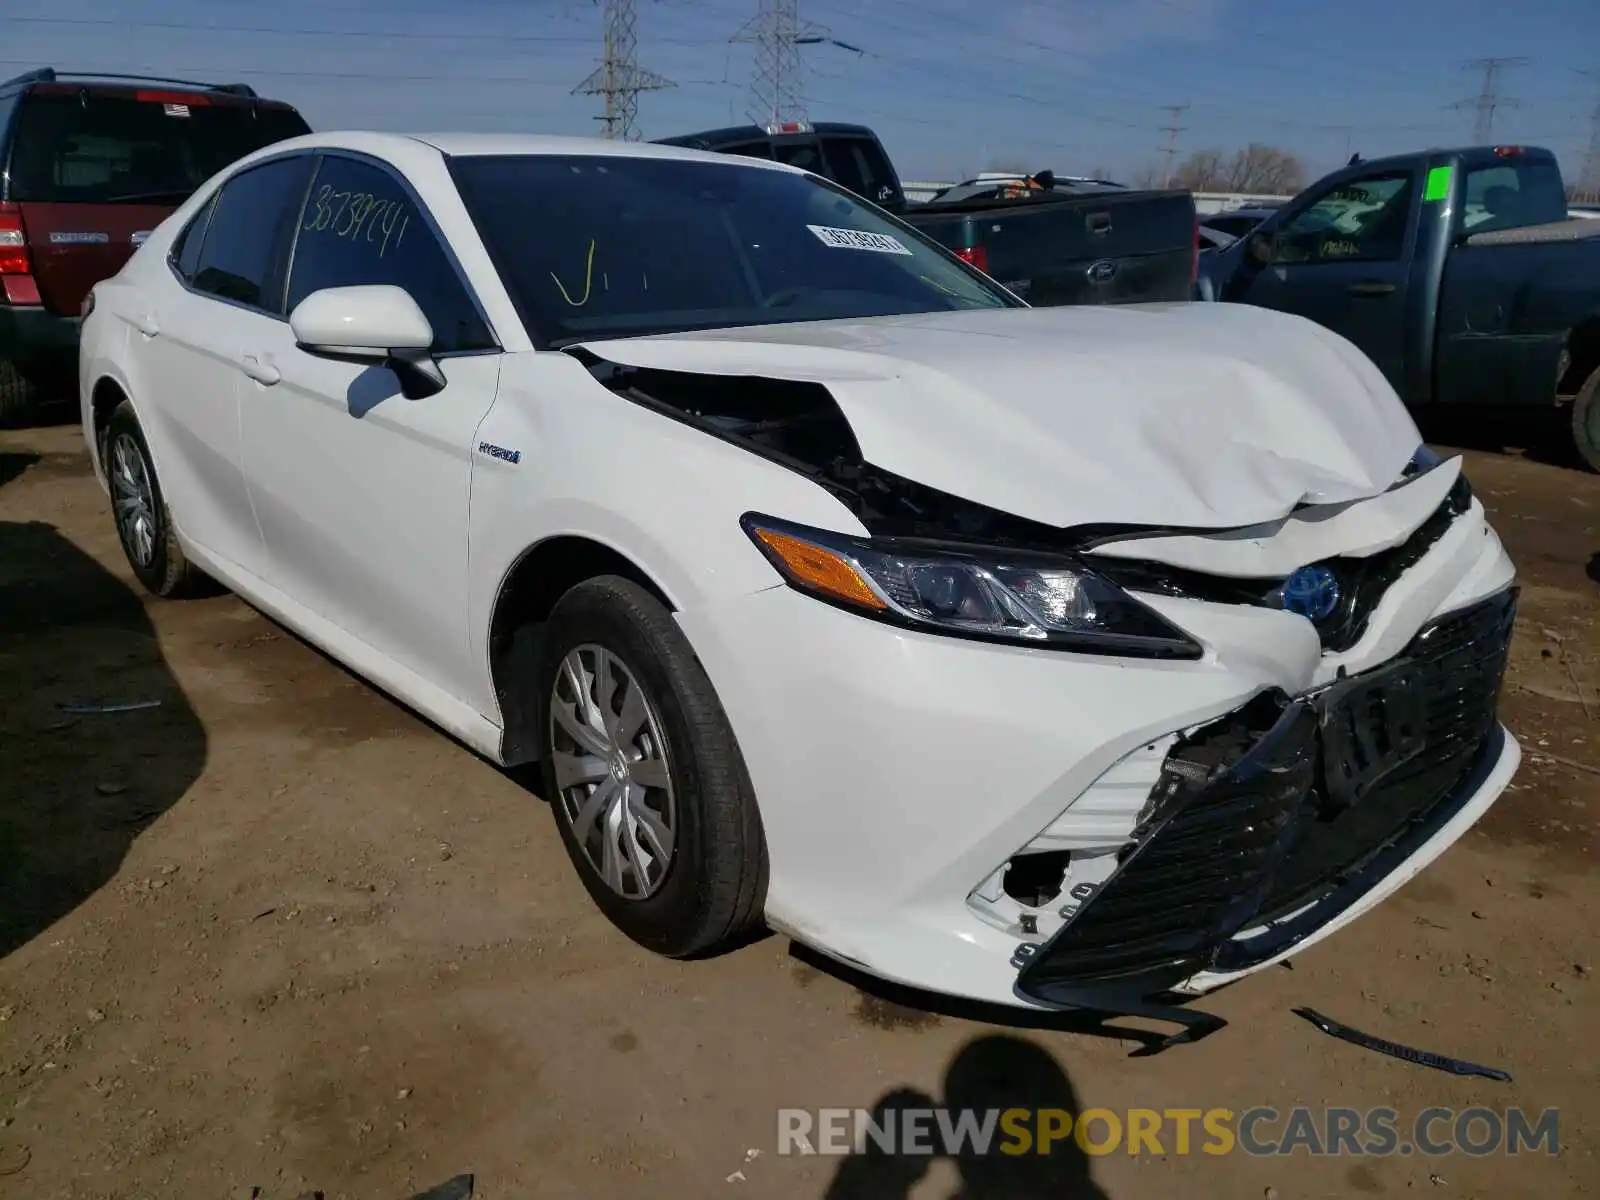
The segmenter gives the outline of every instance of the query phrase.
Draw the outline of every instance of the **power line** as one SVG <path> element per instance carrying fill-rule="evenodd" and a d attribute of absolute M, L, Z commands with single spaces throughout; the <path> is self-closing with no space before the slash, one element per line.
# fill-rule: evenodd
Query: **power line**
<path fill-rule="evenodd" d="M 602 122 L 603 136 L 609 139 L 638 140 L 636 125 L 639 94 L 644 91 L 657 90 L 676 86 L 660 74 L 638 67 L 635 0 L 603 0 L 604 52 L 600 65 L 573 90 L 572 94 L 598 95 L 604 98 L 604 114 L 596 119 Z"/>
<path fill-rule="evenodd" d="M 1526 65 L 1529 59 L 1499 56 L 1480 58 L 1466 64 L 1463 69 L 1481 71 L 1483 75 L 1482 86 L 1477 96 L 1463 99 L 1452 105 L 1455 109 L 1472 108 L 1477 112 L 1473 135 L 1475 143 L 1486 144 L 1491 140 L 1495 113 L 1498 109 L 1517 106 L 1520 102 L 1513 98 L 1503 96 L 1499 90 L 1501 72 L 1508 67 Z"/>
<path fill-rule="evenodd" d="M 1167 143 L 1159 148 L 1159 152 L 1166 158 L 1163 180 L 1163 187 L 1169 187 L 1178 146 L 1179 134 L 1188 127 L 1178 124 L 1183 114 L 1191 105 L 1186 104 L 1163 106 L 1163 110 L 1171 115 L 1171 122 L 1161 128 L 1169 135 Z"/>

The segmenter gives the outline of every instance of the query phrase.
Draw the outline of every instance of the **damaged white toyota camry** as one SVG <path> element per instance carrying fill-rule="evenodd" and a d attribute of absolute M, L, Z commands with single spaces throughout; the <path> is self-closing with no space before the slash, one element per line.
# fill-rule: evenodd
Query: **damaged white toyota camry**
<path fill-rule="evenodd" d="M 157 594 L 218 580 L 499 764 L 539 761 L 563 843 L 596 904 L 632 939 L 674 957 L 727 945 L 760 921 L 877 976 L 986 1001 L 1189 1015 L 1166 1006 L 1285 959 L 1376 905 L 1460 837 L 1507 786 L 1520 752 L 1495 715 L 1514 612 L 1513 570 L 1459 466 L 1431 455 L 1382 374 L 1346 341 L 1299 318 L 1228 304 L 1032 309 L 917 233 L 827 182 L 785 166 L 664 147 L 544 138 L 343 134 L 292 139 L 245 159 L 199 191 L 85 305 L 81 419 L 133 570 Z"/>

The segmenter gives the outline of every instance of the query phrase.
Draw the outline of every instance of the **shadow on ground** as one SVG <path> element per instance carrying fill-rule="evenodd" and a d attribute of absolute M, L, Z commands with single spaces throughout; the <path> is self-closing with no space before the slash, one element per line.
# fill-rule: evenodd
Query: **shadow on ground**
<path fill-rule="evenodd" d="M 207 750 L 203 727 L 168 668 L 140 598 L 48 523 L 0 523 L 0 827 L 0 957 L 25 944 L 87 900 L 115 875 L 135 838 L 185 794 L 203 769 Z M 158 707 L 131 712 L 71 716 L 62 705 L 123 703 L 159 699 Z"/>
<path fill-rule="evenodd" d="M 1107 1200 L 1106 1193 L 1092 1181 L 1088 1157 L 1070 1135 L 1051 1141 L 1045 1154 L 1030 1135 L 1028 1144 L 1014 1134 L 1019 1127 L 1038 1132 L 1040 1110 L 1058 1110 L 1063 1118 L 1085 1112 L 1063 1067 L 1043 1049 L 1022 1038 L 989 1034 L 968 1042 L 946 1067 L 940 1097 L 931 1097 L 910 1088 L 893 1088 L 872 1107 L 875 1129 L 896 1131 L 892 1151 L 869 1135 L 861 1151 L 843 1159 L 825 1195 L 825 1200 L 906 1200 L 939 1158 L 952 1161 L 960 1181 L 949 1200 Z M 934 1153 L 906 1153 L 903 1140 L 908 1110 L 948 1109 L 947 1122 L 958 1122 L 964 1112 L 982 1128 L 988 1114 L 1027 1109 L 1027 1119 L 1015 1127 L 1002 1126 L 996 1116 L 992 1140 L 984 1147 L 969 1138 L 953 1146 L 944 1143 L 936 1117 L 914 1117 L 915 1142 L 932 1148 Z M 1103 1129 L 1091 1136 L 1105 1138 Z"/>
<path fill-rule="evenodd" d="M 28 452 L 0 452 L 0 488 L 17 479 L 40 459 L 39 455 Z"/>

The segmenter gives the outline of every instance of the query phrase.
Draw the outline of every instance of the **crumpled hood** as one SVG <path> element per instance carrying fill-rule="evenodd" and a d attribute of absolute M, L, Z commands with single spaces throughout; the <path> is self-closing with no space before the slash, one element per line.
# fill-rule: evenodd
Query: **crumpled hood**
<path fill-rule="evenodd" d="M 1302 503 L 1340 503 L 1375 495 L 1394 483 L 1421 441 L 1417 429 L 1387 381 L 1353 345 L 1301 318 L 1243 305 L 1197 303 L 970 311 L 779 325 L 590 342 L 584 348 L 603 358 L 635 367 L 816 382 L 828 388 L 852 427 L 866 462 L 930 487 L 1056 528 L 1108 522 L 1226 529 L 1278 519 Z"/>

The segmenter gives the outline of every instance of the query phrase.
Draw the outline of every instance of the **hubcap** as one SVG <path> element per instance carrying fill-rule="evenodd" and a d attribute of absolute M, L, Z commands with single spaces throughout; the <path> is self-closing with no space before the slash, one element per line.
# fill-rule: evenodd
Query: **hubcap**
<path fill-rule="evenodd" d="M 634 674 L 619 657 L 599 645 L 587 644 L 575 648 L 563 659 L 552 689 L 550 711 L 554 774 L 562 812 L 590 864 L 613 891 L 627 899 L 645 899 L 659 889 L 670 866 L 675 847 L 676 807 L 658 715 Z"/>
<path fill-rule="evenodd" d="M 155 558 L 157 523 L 153 488 L 143 453 L 131 435 L 121 432 L 112 444 L 110 479 L 112 490 L 115 520 L 122 543 L 138 567 L 149 567 Z"/>

